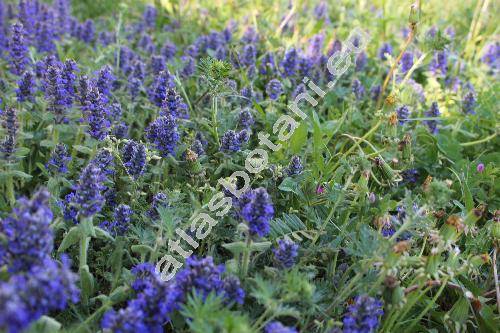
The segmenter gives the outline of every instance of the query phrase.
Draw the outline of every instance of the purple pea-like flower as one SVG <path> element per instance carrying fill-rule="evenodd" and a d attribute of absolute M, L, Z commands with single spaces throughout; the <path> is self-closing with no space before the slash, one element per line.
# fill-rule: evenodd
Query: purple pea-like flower
<path fill-rule="evenodd" d="M 358 296 L 354 299 L 354 303 L 348 307 L 348 310 L 343 319 L 343 332 L 348 333 L 368 333 L 375 332 L 380 322 L 380 318 L 383 314 L 382 306 L 383 306 L 382 302 L 374 298 L 364 295 Z"/>
<path fill-rule="evenodd" d="M 36 82 L 34 74 L 30 71 L 26 71 L 18 82 L 18 87 L 16 90 L 17 101 L 21 103 L 27 101 L 34 102 L 34 95 L 36 91 Z"/>
<path fill-rule="evenodd" d="M 425 112 L 425 116 L 428 117 L 435 118 L 439 117 L 441 113 L 440 112 L 437 102 L 433 102 L 429 110 Z M 426 120 L 425 123 L 432 134 L 436 134 L 438 132 L 437 123 L 438 125 L 438 120 L 437 120 L 431 119 L 433 120 Z"/>
<path fill-rule="evenodd" d="M 129 140 L 125 145 L 122 150 L 122 160 L 127 171 L 127 173 L 135 179 L 141 176 L 144 172 L 146 168 L 146 149 L 144 145 L 133 140 Z"/>
<path fill-rule="evenodd" d="M 270 230 L 270 222 L 274 216 L 274 207 L 270 196 L 264 188 L 258 188 L 247 192 L 238 200 L 237 207 L 237 212 L 243 220 L 247 222 L 251 235 L 262 237 L 266 236 Z"/>
<path fill-rule="evenodd" d="M 264 333 L 297 333 L 297 330 L 294 328 L 285 326 L 281 323 L 277 321 L 273 321 L 266 325 Z"/>
<path fill-rule="evenodd" d="M 147 135 L 148 140 L 152 143 L 162 156 L 165 157 L 171 154 L 173 155 L 178 142 L 180 138 L 177 127 L 176 119 L 170 115 L 166 115 L 158 118 L 150 124 L 147 130 Z"/>
<path fill-rule="evenodd" d="M 290 77 L 295 75 L 298 67 L 298 54 L 295 48 L 291 48 L 286 51 L 286 52 L 282 61 L 280 65 L 282 71 L 282 75 L 285 77 Z"/>
<path fill-rule="evenodd" d="M 68 152 L 67 147 L 62 143 L 56 144 L 56 146 L 46 166 L 47 168 L 53 175 L 64 174 L 68 172 L 68 165 L 71 160 L 71 157 Z"/>
<path fill-rule="evenodd" d="M 282 83 L 279 80 L 275 79 L 271 79 L 266 86 L 266 92 L 270 99 L 273 100 L 277 100 L 283 93 L 283 87 Z"/>
<path fill-rule="evenodd" d="M 9 53 L 11 65 L 10 70 L 13 74 L 18 75 L 22 75 L 22 74 L 29 63 L 28 52 L 28 48 L 26 44 L 25 37 L 26 33 L 22 23 L 17 22 L 12 25 L 11 30 L 11 35 L 9 41 Z"/>
<path fill-rule="evenodd" d="M 292 241 L 288 239 L 278 240 L 278 247 L 273 249 L 274 259 L 277 265 L 282 268 L 290 268 L 294 266 L 298 255 L 298 250 L 299 246 Z"/>

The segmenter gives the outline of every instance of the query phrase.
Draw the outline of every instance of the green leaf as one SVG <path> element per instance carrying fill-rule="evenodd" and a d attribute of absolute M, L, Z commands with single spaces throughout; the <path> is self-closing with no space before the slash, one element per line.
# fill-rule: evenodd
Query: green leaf
<path fill-rule="evenodd" d="M 240 242 L 236 242 L 224 244 L 222 246 L 228 250 L 236 257 L 240 254 L 246 251 L 246 243 L 242 241 L 238 241 Z"/>
<path fill-rule="evenodd" d="M 18 170 L 12 170 L 8 172 L 10 173 L 9 174 L 15 178 L 28 179 L 32 178 L 32 176 L 22 171 Z"/>
<path fill-rule="evenodd" d="M 87 299 L 93 294 L 94 290 L 94 278 L 89 269 L 89 265 L 85 265 L 81 267 L 80 268 L 80 278 L 82 297 L 84 300 Z"/>
<path fill-rule="evenodd" d="M 85 146 L 78 145 L 74 145 L 73 147 L 75 150 L 84 154 L 91 155 L 93 151 L 89 148 Z"/>
<path fill-rule="evenodd" d="M 307 142 L 308 128 L 308 123 L 304 121 L 303 121 L 295 131 L 290 139 L 290 143 L 289 145 L 290 149 L 293 154 L 298 154 Z"/>
<path fill-rule="evenodd" d="M 57 251 L 60 253 L 63 252 L 70 247 L 75 244 L 80 240 L 81 234 L 81 229 L 77 226 L 73 226 L 66 234 L 63 239 Z"/>
<path fill-rule="evenodd" d="M 15 156 L 19 158 L 27 156 L 30 152 L 30 149 L 26 147 L 21 147 L 16 149 Z"/>
<path fill-rule="evenodd" d="M 62 326 L 62 324 L 50 317 L 47 316 L 43 316 L 34 323 L 30 327 L 26 332 L 27 333 L 48 333 L 59 332 Z"/>

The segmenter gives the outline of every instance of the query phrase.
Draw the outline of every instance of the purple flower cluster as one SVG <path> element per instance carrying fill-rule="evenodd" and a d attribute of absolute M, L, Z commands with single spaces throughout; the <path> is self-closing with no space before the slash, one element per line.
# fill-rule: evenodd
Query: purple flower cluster
<path fill-rule="evenodd" d="M 383 306 L 382 302 L 374 298 L 364 295 L 358 296 L 354 299 L 354 303 L 349 306 L 343 320 L 343 333 L 370 333 L 375 332 L 379 324 L 380 318 L 383 314 L 382 306 Z"/>
<path fill-rule="evenodd" d="M 45 190 L 37 191 L 31 200 L 20 198 L 17 207 L 13 209 L 11 215 L 5 218 L 0 225 L 0 233 L 4 235 L 5 239 L 0 246 L 0 265 L 7 265 L 8 269 L 12 274 L 8 280 L 3 280 L 0 285 L 0 330 L 11 332 L 21 332 L 33 322 L 50 311 L 65 309 L 70 301 L 75 304 L 78 300 L 79 292 L 75 285 L 77 277 L 69 268 L 69 262 L 63 255 L 61 264 L 50 258 L 50 254 L 53 250 L 53 234 L 49 226 L 53 217 L 52 213 L 48 205 L 49 193 Z"/>
<path fill-rule="evenodd" d="M 283 87 L 280 81 L 276 79 L 271 79 L 266 86 L 266 92 L 270 99 L 272 100 L 276 100 L 282 95 L 283 91 Z"/>
<path fill-rule="evenodd" d="M 120 204 L 115 208 L 114 213 L 114 217 L 113 221 L 109 222 L 110 221 L 105 221 L 100 224 L 101 228 L 105 229 L 113 235 L 113 236 L 122 235 L 126 232 L 130 223 L 133 212 L 129 206 L 124 204 Z"/>
<path fill-rule="evenodd" d="M 243 144 L 247 142 L 249 138 L 249 134 L 247 130 L 243 130 L 239 132 L 236 132 L 232 130 L 229 130 L 221 137 L 220 148 L 221 151 L 230 152 L 236 152 L 241 150 Z"/>
<path fill-rule="evenodd" d="M 11 36 L 9 42 L 9 51 L 11 63 L 10 69 L 13 74 L 21 76 L 24 71 L 26 67 L 29 63 L 28 52 L 28 48 L 25 40 L 25 36 L 26 32 L 22 23 L 17 22 L 12 25 L 11 32 Z"/>
<path fill-rule="evenodd" d="M 10 159 L 14 153 L 15 149 L 17 134 L 19 127 L 17 115 L 17 109 L 9 107 L 1 114 L 2 120 L 1 124 L 6 133 L 4 140 L 0 144 L 0 151 L 5 159 Z"/>
<path fill-rule="evenodd" d="M 21 103 L 27 101 L 34 102 L 34 96 L 36 89 L 36 82 L 34 74 L 30 71 L 25 71 L 18 83 L 18 87 L 16 91 L 17 101 Z"/>
<path fill-rule="evenodd" d="M 270 230 L 270 222 L 274 216 L 274 207 L 270 196 L 264 188 L 256 188 L 258 189 L 249 190 L 239 198 L 236 207 L 238 214 L 243 220 L 247 222 L 251 235 L 262 237 L 266 236 Z"/>
<path fill-rule="evenodd" d="M 146 168 L 146 149 L 144 145 L 133 140 L 127 142 L 122 150 L 122 160 L 127 171 L 127 173 L 135 179 L 136 179 L 143 174 Z"/>
<path fill-rule="evenodd" d="M 147 138 L 155 147 L 164 158 L 170 154 L 173 155 L 178 142 L 180 138 L 177 127 L 176 119 L 170 115 L 165 116 L 158 118 L 150 124 L 147 130 Z"/>
<path fill-rule="evenodd" d="M 301 174 L 304 168 L 302 164 L 302 162 L 299 156 L 295 155 L 290 159 L 290 161 L 288 166 L 286 169 L 286 173 L 288 176 L 292 176 L 299 175 Z"/>
<path fill-rule="evenodd" d="M 396 109 L 396 112 L 399 123 L 401 125 L 405 124 L 410 116 L 411 113 L 409 107 L 405 105 L 402 105 Z"/>
<path fill-rule="evenodd" d="M 433 102 L 429 110 L 425 112 L 425 116 L 431 118 L 436 118 L 440 116 L 440 111 L 437 102 Z M 433 120 L 426 120 L 425 123 L 432 134 L 436 134 L 438 132 L 437 123 L 438 125 L 438 120 L 437 120 L 431 119 Z"/>
<path fill-rule="evenodd" d="M 274 259 L 278 266 L 282 268 L 290 268 L 294 266 L 298 255 L 299 246 L 292 241 L 288 239 L 278 240 L 278 248 L 273 249 Z"/>
<path fill-rule="evenodd" d="M 185 118 L 185 119 L 189 118 L 188 112 L 188 108 L 186 104 L 181 97 L 174 88 L 169 88 L 166 93 L 165 99 L 163 101 L 161 107 L 160 116 L 164 116 L 169 115 L 175 118 Z"/>
<path fill-rule="evenodd" d="M 78 209 L 78 216 L 84 217 L 90 217 L 101 211 L 104 205 L 105 201 L 103 194 L 103 191 L 107 188 L 103 185 L 105 178 L 103 173 L 103 169 L 92 163 L 89 163 L 83 170 L 81 174 L 75 190 L 74 203 Z"/>
<path fill-rule="evenodd" d="M 277 321 L 273 321 L 266 325 L 264 332 L 267 333 L 297 333 L 297 330 L 294 328 L 288 327 Z"/>
<path fill-rule="evenodd" d="M 170 283 L 164 282 L 155 271 L 153 266 L 149 264 L 140 264 L 133 269 L 136 278 L 131 288 L 137 293 L 135 298 L 129 301 L 126 308 L 118 311 L 111 310 L 104 314 L 101 324 L 102 328 L 115 332 L 135 332 L 139 330 L 143 332 L 161 332 L 164 324 L 169 321 L 173 312 L 179 309 L 186 301 L 189 294 L 194 293 L 204 298 L 210 293 L 213 292 L 222 297 L 228 302 L 243 303 L 245 294 L 236 276 L 223 278 L 224 267 L 215 265 L 211 257 L 201 258 L 191 257 L 186 260 L 186 267 L 176 275 L 175 280 Z"/>
<path fill-rule="evenodd" d="M 244 108 L 244 109 L 240 111 L 238 119 L 238 124 L 241 128 L 245 129 L 249 129 L 255 122 L 251 112 L 249 108 Z"/>
<path fill-rule="evenodd" d="M 46 165 L 46 168 L 54 175 L 60 174 L 64 174 L 68 172 L 68 164 L 71 160 L 71 156 L 68 153 L 67 146 L 62 143 L 57 144 L 49 160 Z"/>

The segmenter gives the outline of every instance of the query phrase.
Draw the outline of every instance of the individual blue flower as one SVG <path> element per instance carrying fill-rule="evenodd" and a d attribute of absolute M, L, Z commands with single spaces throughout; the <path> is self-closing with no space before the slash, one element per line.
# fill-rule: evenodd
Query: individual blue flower
<path fill-rule="evenodd" d="M 290 77 L 295 75 L 297 70 L 298 64 L 298 56 L 297 52 L 295 48 L 291 48 L 286 51 L 286 52 L 282 61 L 280 65 L 281 66 L 282 74 L 285 77 Z"/>
<path fill-rule="evenodd" d="M 283 88 L 282 84 L 279 80 L 275 79 L 271 79 L 266 86 L 266 92 L 270 99 L 273 100 L 277 100 L 283 93 Z"/>
<path fill-rule="evenodd" d="M 165 193 L 161 192 L 159 192 L 153 196 L 153 198 L 150 209 L 149 209 L 147 214 L 150 218 L 154 219 L 158 219 L 159 217 L 158 209 L 168 207 L 169 203 L 168 197 Z"/>
<path fill-rule="evenodd" d="M 34 102 L 34 96 L 36 89 L 36 82 L 34 74 L 30 71 L 26 71 L 18 82 L 18 87 L 16 90 L 17 101 L 21 103 L 22 102 L 27 101 Z"/>
<path fill-rule="evenodd" d="M 175 288 L 183 293 L 179 300 L 182 301 L 186 300 L 188 295 L 193 292 L 198 295 L 204 298 L 207 297 L 210 292 L 215 292 L 221 295 L 224 291 L 224 282 L 221 276 L 224 270 L 223 265 L 215 265 L 212 257 L 201 258 L 199 259 L 194 256 L 192 256 L 186 259 L 186 267 L 177 273 L 175 281 Z"/>
<path fill-rule="evenodd" d="M 412 169 L 407 169 L 403 171 L 402 171 L 401 175 L 404 183 L 408 184 L 409 183 L 414 184 L 418 181 L 419 177 L 419 173 L 417 169 L 411 168 Z"/>
<path fill-rule="evenodd" d="M 157 75 L 161 72 L 167 69 L 166 64 L 166 59 L 164 56 L 160 55 L 155 55 L 151 57 L 151 61 L 149 66 L 151 74 L 153 75 Z M 144 62 L 140 61 L 142 65 L 140 66 L 144 66 Z M 144 79 L 144 76 L 141 76 L 141 79 Z M 145 71 L 141 69 L 141 73 Z M 137 76 L 139 75 L 134 75 Z"/>
<path fill-rule="evenodd" d="M 380 48 L 378 53 L 381 60 L 386 60 L 387 58 L 386 54 L 391 55 L 392 57 L 393 48 L 392 50 L 392 45 L 389 43 L 384 43 Z"/>
<path fill-rule="evenodd" d="M 155 7 L 151 5 L 147 5 L 144 11 L 143 16 L 143 21 L 146 27 L 152 29 L 156 26 L 157 11 Z"/>
<path fill-rule="evenodd" d="M 298 68 L 300 75 L 304 77 L 308 77 L 311 76 L 311 71 L 314 66 L 314 64 L 313 59 L 306 56 L 300 55 L 302 56 L 299 56 L 298 64 Z"/>
<path fill-rule="evenodd" d="M 485 47 L 485 53 L 484 51 L 482 58 L 481 56 L 481 61 L 489 66 L 492 70 L 496 71 L 500 69 L 500 43 L 498 42 L 492 42 Z"/>
<path fill-rule="evenodd" d="M 21 76 L 24 71 L 26 67 L 29 63 L 28 52 L 28 48 L 26 44 L 25 37 L 26 33 L 24 29 L 23 24 L 17 22 L 12 25 L 11 30 L 11 35 L 9 41 L 9 46 L 10 64 L 11 62 L 10 70 L 13 74 Z"/>
<path fill-rule="evenodd" d="M 366 295 L 358 296 L 354 299 L 354 303 L 349 306 L 343 320 L 343 333 L 370 333 L 375 332 L 380 323 L 380 318 L 383 314 L 382 306 L 383 306 L 382 302 Z"/>
<path fill-rule="evenodd" d="M 476 96 L 475 98 L 474 92 L 470 91 L 465 94 L 465 95 L 462 102 L 462 111 L 467 114 L 475 114 L 476 100 Z"/>
<path fill-rule="evenodd" d="M 241 41 L 245 44 L 257 43 L 258 42 L 260 37 L 259 36 L 257 32 L 253 26 L 250 26 L 245 29 L 242 39 L 241 37 Z"/>
<path fill-rule="evenodd" d="M 114 236 L 120 235 L 124 235 L 128 228 L 131 221 L 131 217 L 133 213 L 132 209 L 128 205 L 120 204 L 115 208 L 112 222 L 104 221 L 100 226 L 109 232 Z"/>
<path fill-rule="evenodd" d="M 247 67 L 255 64 L 257 52 L 256 46 L 252 44 L 248 44 L 244 46 L 243 51 L 240 58 L 240 63 Z"/>
<path fill-rule="evenodd" d="M 277 321 L 273 321 L 266 325 L 264 332 L 267 333 L 297 333 L 297 330 L 294 328 L 285 326 L 281 323 Z"/>
<path fill-rule="evenodd" d="M 445 51 L 439 51 L 434 53 L 434 55 L 429 65 L 429 69 L 434 75 L 438 75 L 439 74 L 443 76 L 446 76 L 448 69 L 447 56 L 447 52 Z"/>
<path fill-rule="evenodd" d="M 251 235 L 256 235 L 260 237 L 266 236 L 270 230 L 270 222 L 274 216 L 274 207 L 270 196 L 264 188 L 259 188 L 248 191 L 238 200 L 237 207 L 238 214 L 247 222 Z"/>
<path fill-rule="evenodd" d="M 125 145 L 122 151 L 122 160 L 127 173 L 135 179 L 139 178 L 144 172 L 146 168 L 146 149 L 144 145 L 133 140 L 129 140 Z"/>
<path fill-rule="evenodd" d="M 358 79 L 354 79 L 352 83 L 352 87 L 351 88 L 356 100 L 360 100 L 364 97 L 365 89 L 362 83 Z"/>
<path fill-rule="evenodd" d="M 115 174 L 114 163 L 114 158 L 110 150 L 106 149 L 102 149 L 97 152 L 97 153 L 94 158 L 89 162 L 94 165 L 107 177 L 113 176 Z"/>
<path fill-rule="evenodd" d="M 18 199 L 17 206 L 13 209 L 11 214 L 5 218 L 0 226 L 0 232 L 5 238 L 0 245 L 0 265 L 7 265 L 10 272 L 28 271 L 32 265 L 40 265 L 50 254 L 53 248 L 53 234 L 50 228 L 50 224 L 53 218 L 53 214 L 49 207 L 48 202 L 50 195 L 44 188 L 35 193 L 31 200 L 24 197 Z"/>
<path fill-rule="evenodd" d="M 359 71 L 363 71 L 366 66 L 367 62 L 367 56 L 365 52 L 361 52 L 356 58 L 355 63 L 355 70 L 359 72 Z"/>
<path fill-rule="evenodd" d="M 116 79 L 110 66 L 106 65 L 98 71 L 96 85 L 103 100 L 103 103 L 108 103 L 111 95 L 111 89 Z"/>
<path fill-rule="evenodd" d="M 439 117 L 441 113 L 440 112 L 439 107 L 437 102 L 433 102 L 429 110 L 425 112 L 425 117 L 435 118 Z M 426 120 L 424 121 L 427 126 L 432 134 L 436 134 L 438 132 L 437 123 L 438 125 L 438 120 L 433 119 L 431 120 Z"/>
<path fill-rule="evenodd" d="M 247 129 L 251 127 L 255 122 L 251 112 L 249 108 L 245 108 L 239 112 L 238 119 L 238 125 L 242 128 Z"/>
<path fill-rule="evenodd" d="M 89 163 L 83 170 L 81 174 L 75 190 L 75 203 L 78 208 L 78 216 L 85 218 L 86 217 L 90 217 L 100 212 L 104 205 L 105 201 L 103 194 L 103 192 L 106 188 L 103 183 L 105 179 L 105 177 L 102 170 L 92 163 Z"/>
<path fill-rule="evenodd" d="M 200 140 L 195 139 L 191 145 L 190 148 L 190 150 L 197 154 L 199 156 L 204 155 L 205 153 L 205 149 L 203 145 Z"/>
<path fill-rule="evenodd" d="M 176 119 L 170 115 L 166 115 L 158 118 L 150 124 L 147 130 L 147 136 L 148 140 L 152 143 L 162 156 L 165 157 L 171 154 L 173 155 L 178 142 L 180 138 L 177 127 Z"/>
<path fill-rule="evenodd" d="M 98 89 L 95 85 L 92 85 L 88 93 L 86 100 L 86 105 L 87 109 L 84 115 L 88 124 L 87 133 L 93 138 L 97 140 L 101 140 L 105 139 L 108 135 L 110 130 L 111 124 L 108 118 L 108 110 L 107 106 L 103 103 L 103 98 Z"/>
<path fill-rule="evenodd" d="M 173 79 L 171 75 L 168 71 L 163 71 L 158 74 L 149 91 L 149 98 L 152 103 L 159 107 L 161 107 L 167 95 L 167 90 L 170 88 L 174 88 L 175 84 Z"/>
<path fill-rule="evenodd" d="M 87 19 L 84 23 L 84 24 L 79 26 L 78 37 L 83 41 L 88 44 L 92 43 L 94 41 L 95 37 L 95 28 L 94 21 L 90 19 Z"/>
<path fill-rule="evenodd" d="M 104 332 L 125 333 L 142 332 L 148 332 L 148 328 L 144 322 L 144 313 L 138 309 L 130 307 L 126 307 L 126 308 L 116 311 L 112 309 L 106 312 L 103 317 L 101 322 L 101 326 L 104 330 Z"/>
<path fill-rule="evenodd" d="M 166 96 L 161 106 L 160 116 L 170 115 L 175 118 L 185 118 L 188 111 L 188 108 L 182 97 L 180 96 L 174 88 L 169 88 L 166 93 Z"/>
<path fill-rule="evenodd" d="M 381 91 L 381 86 L 379 85 L 374 85 L 370 90 L 370 96 L 373 101 L 377 101 L 380 95 Z"/>
<path fill-rule="evenodd" d="M 76 74 L 79 70 L 77 65 L 75 61 L 71 59 L 67 59 L 62 66 L 62 70 L 61 75 L 64 88 L 66 91 L 66 105 L 70 108 L 72 106 L 76 91 L 75 87 L 77 76 Z"/>
<path fill-rule="evenodd" d="M 38 14 L 38 18 L 35 24 L 34 31 L 34 40 L 36 48 L 40 52 L 54 52 L 55 48 L 54 40 L 57 32 L 54 27 L 54 19 L 52 11 L 46 6 L 41 7 L 41 13 Z"/>
<path fill-rule="evenodd" d="M 413 53 L 409 52 L 405 52 L 402 57 L 401 60 L 401 69 L 403 73 L 405 73 L 409 71 L 413 65 Z"/>
<path fill-rule="evenodd" d="M 270 75 L 275 73 L 275 69 L 276 67 L 274 58 L 274 54 L 272 52 L 268 52 L 264 54 L 264 55 L 261 59 L 259 67 L 259 73 L 262 75 Z"/>
<path fill-rule="evenodd" d="M 243 144 L 248 141 L 248 134 L 245 130 L 238 132 L 231 130 L 227 130 L 229 131 L 225 132 L 221 139 L 220 146 L 220 151 L 232 152 L 236 152 L 241 150 Z"/>
<path fill-rule="evenodd" d="M 66 34 L 69 29 L 69 18 L 71 14 L 71 0 L 54 0 L 55 18 L 56 22 L 55 27 L 58 29 L 57 34 L 62 35 Z"/>
<path fill-rule="evenodd" d="M 278 247 L 273 249 L 274 259 L 277 265 L 282 268 L 290 268 L 295 265 L 298 254 L 298 250 L 299 246 L 292 241 L 288 239 L 278 240 Z"/>
<path fill-rule="evenodd" d="M 223 283 L 223 288 L 222 286 L 224 298 L 229 302 L 233 302 L 239 304 L 244 304 L 245 292 L 241 285 L 240 281 L 237 277 L 231 276 L 224 278 Z"/>
<path fill-rule="evenodd" d="M 0 144 L 0 151 L 5 159 L 10 159 L 12 156 L 15 150 L 16 141 L 18 129 L 19 127 L 17 115 L 17 109 L 9 107 L 2 113 L 2 120 L 1 124 L 4 129 L 6 133 L 6 137 L 4 139 Z"/>
<path fill-rule="evenodd" d="M 397 117 L 400 125 L 402 125 L 408 121 L 408 117 L 409 118 L 411 113 L 409 107 L 405 105 L 399 106 L 396 110 Z"/>
<path fill-rule="evenodd" d="M 318 33 L 313 36 L 309 41 L 307 52 L 308 57 L 309 57 L 316 63 L 322 54 L 323 52 L 324 43 L 325 37 L 324 33 Z"/>
<path fill-rule="evenodd" d="M 47 70 L 44 80 L 46 84 L 45 89 L 45 97 L 48 102 L 47 108 L 54 116 L 56 123 L 62 123 L 67 121 L 66 115 L 67 115 L 68 92 L 67 92 L 60 67 L 56 66 L 50 66 Z"/>
<path fill-rule="evenodd" d="M 161 54 L 165 57 L 166 60 L 169 60 L 174 58 L 177 52 L 177 48 L 175 44 L 169 41 L 166 41 L 161 50 Z"/>
<path fill-rule="evenodd" d="M 301 174 L 304 168 L 301 161 L 300 157 L 296 155 L 294 155 L 290 160 L 289 164 L 285 171 L 288 176 L 293 176 Z"/>
<path fill-rule="evenodd" d="M 187 78 L 185 77 L 190 77 L 195 73 L 196 69 L 196 61 L 193 57 L 189 56 L 182 56 L 181 59 L 182 64 L 183 62 L 183 66 L 181 72 L 181 76 Z"/>
<path fill-rule="evenodd" d="M 47 168 L 53 175 L 64 174 L 68 172 L 68 167 L 67 169 L 68 164 L 71 160 L 71 156 L 68 153 L 67 146 L 62 143 L 56 144 L 56 146 L 46 166 Z"/>

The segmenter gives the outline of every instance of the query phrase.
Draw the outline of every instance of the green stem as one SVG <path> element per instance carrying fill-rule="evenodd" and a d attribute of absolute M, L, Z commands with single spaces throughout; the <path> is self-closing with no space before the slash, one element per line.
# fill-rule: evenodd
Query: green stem
<path fill-rule="evenodd" d="M 87 254 L 90 241 L 90 237 L 86 236 L 82 236 L 80 240 L 79 257 L 79 267 L 81 268 L 87 265 L 87 260 L 88 254 Z"/>
<path fill-rule="evenodd" d="M 246 238 L 246 246 L 245 251 L 243 254 L 241 270 L 241 276 L 242 278 L 246 277 L 246 276 L 248 272 L 250 257 L 250 248 L 252 241 L 249 233 L 247 231 Z"/>
<path fill-rule="evenodd" d="M 479 140 L 462 143 L 459 144 L 464 147 L 469 146 L 470 146 L 483 143 L 488 141 L 496 137 L 498 133 L 496 133 L 496 132 L 491 135 Z"/>
<path fill-rule="evenodd" d="M 218 133 L 218 127 L 217 118 L 218 106 L 217 97 L 214 96 L 212 102 L 212 119 L 213 133 L 215 140 L 217 144 L 220 144 Z"/>

